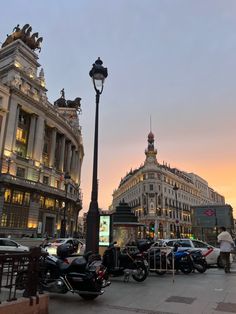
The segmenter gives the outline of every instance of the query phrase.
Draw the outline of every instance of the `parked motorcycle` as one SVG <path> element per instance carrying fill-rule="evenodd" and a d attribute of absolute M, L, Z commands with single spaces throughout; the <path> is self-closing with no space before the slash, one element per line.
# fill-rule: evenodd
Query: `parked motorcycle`
<path fill-rule="evenodd" d="M 182 254 L 176 253 L 180 245 L 177 241 L 173 248 L 174 255 L 170 253 L 171 249 L 165 246 L 159 248 L 156 246 L 151 249 L 152 241 L 146 239 L 138 240 L 136 245 L 140 252 L 147 260 L 149 264 L 150 271 L 156 270 L 159 275 L 165 274 L 167 269 L 173 269 L 173 263 L 172 258 L 174 258 L 174 262 L 175 268 L 180 270 L 185 273 L 189 273 L 195 269 L 200 273 L 204 273 L 207 269 L 207 263 L 204 256 L 202 254 L 201 250 L 192 249 L 188 249 L 184 250 L 190 254 L 190 256 L 187 254 Z M 192 264 L 192 267 L 189 266 Z"/>
<path fill-rule="evenodd" d="M 103 258 L 103 264 L 106 268 L 107 275 L 115 277 L 124 275 L 124 281 L 128 281 L 131 273 L 134 280 L 138 282 L 142 282 L 147 278 L 148 272 L 148 266 L 147 262 L 143 257 L 138 250 L 131 250 L 127 247 L 121 251 L 120 248 L 115 246 L 117 242 L 114 242 L 108 247 L 104 253 Z"/>
<path fill-rule="evenodd" d="M 70 291 L 70 292 L 79 294 L 84 300 L 92 300 L 105 292 L 102 289 L 111 284 L 105 278 L 105 269 L 102 263 L 100 256 L 94 255 L 90 252 L 88 252 L 82 256 L 74 259 L 70 264 L 66 258 L 70 255 L 71 248 L 67 244 L 63 244 L 57 248 L 57 256 L 46 254 L 40 258 L 39 279 L 39 290 L 64 294 Z M 19 272 L 16 278 L 16 288 L 21 290 L 25 288 L 25 283 L 27 279 L 27 272 L 23 270 L 24 271 Z"/>
<path fill-rule="evenodd" d="M 168 269 L 173 271 L 173 269 L 177 271 L 179 270 L 185 274 L 188 274 L 192 272 L 194 268 L 193 263 L 192 257 L 190 253 L 186 251 L 177 251 L 177 246 L 175 246 L 174 249 L 169 250 L 169 252 L 166 247 L 164 252 L 161 248 L 151 248 L 149 252 L 148 253 L 148 257 L 150 269 L 154 269 L 157 274 L 161 275 L 165 274 Z"/>
<path fill-rule="evenodd" d="M 186 252 L 187 250 L 190 254 L 192 258 L 193 268 L 197 270 L 198 272 L 203 273 L 207 270 L 208 266 L 206 260 L 201 251 L 202 250 L 195 250 L 187 249 Z"/>

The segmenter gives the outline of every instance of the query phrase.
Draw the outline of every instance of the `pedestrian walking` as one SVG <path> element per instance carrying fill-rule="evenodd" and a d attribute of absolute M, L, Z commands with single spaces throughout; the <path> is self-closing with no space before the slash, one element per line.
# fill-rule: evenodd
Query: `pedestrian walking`
<path fill-rule="evenodd" d="M 232 249 L 233 246 L 234 248 L 234 242 L 229 232 L 227 232 L 225 227 L 221 227 L 220 229 L 221 233 L 218 236 L 218 241 L 220 244 L 220 256 L 222 260 L 224 265 L 225 273 L 229 273 L 230 271 L 230 253 Z"/>

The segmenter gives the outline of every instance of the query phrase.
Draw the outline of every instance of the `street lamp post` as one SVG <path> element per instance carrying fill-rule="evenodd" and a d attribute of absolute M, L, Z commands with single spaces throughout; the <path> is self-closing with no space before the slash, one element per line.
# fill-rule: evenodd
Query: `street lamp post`
<path fill-rule="evenodd" d="M 94 88 L 96 93 L 96 101 L 95 124 L 94 143 L 93 170 L 92 189 L 91 196 L 91 200 L 86 220 L 87 224 L 86 243 L 86 251 L 91 251 L 94 253 L 98 253 L 99 249 L 99 222 L 100 218 L 98 204 L 98 181 L 97 177 L 98 159 L 98 130 L 99 104 L 100 96 L 102 93 L 105 79 L 108 75 L 107 68 L 104 68 L 102 64 L 103 64 L 102 60 L 99 57 L 95 62 L 89 74 L 92 79 Z"/>
<path fill-rule="evenodd" d="M 71 175 L 70 177 L 69 173 L 65 173 L 64 178 L 65 182 L 64 180 L 65 190 L 65 204 L 63 212 L 63 220 L 61 224 L 61 231 L 60 236 L 61 238 L 65 238 L 66 236 L 66 218 L 67 204 L 68 206 L 67 198 L 68 190 L 69 180 L 71 179 Z"/>
<path fill-rule="evenodd" d="M 177 196 L 177 192 L 179 189 L 176 184 L 176 182 L 173 188 L 174 192 L 175 192 L 176 204 L 176 210 L 178 214 L 177 217 L 178 215 L 178 221 L 177 226 L 176 237 L 179 238 L 180 238 L 179 222 L 179 212 L 178 207 Z"/>

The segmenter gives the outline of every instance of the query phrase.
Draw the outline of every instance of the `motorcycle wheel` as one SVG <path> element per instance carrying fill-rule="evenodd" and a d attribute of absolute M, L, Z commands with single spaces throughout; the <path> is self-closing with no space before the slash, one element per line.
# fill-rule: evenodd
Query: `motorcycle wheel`
<path fill-rule="evenodd" d="M 140 282 L 144 281 L 147 277 L 148 273 L 147 267 L 143 264 L 141 264 L 137 265 L 137 267 L 136 271 L 138 271 L 134 274 L 132 274 L 133 279 L 138 282 Z"/>
<path fill-rule="evenodd" d="M 24 290 L 26 288 L 27 276 L 27 272 L 25 271 L 23 272 L 22 272 L 18 274 L 17 275 L 16 279 L 15 284 L 17 290 Z"/>
<path fill-rule="evenodd" d="M 187 263 L 185 264 L 180 265 L 179 269 L 180 269 L 181 272 L 185 274 L 190 274 L 192 272 L 193 268 L 189 265 Z"/>
<path fill-rule="evenodd" d="M 98 295 L 90 294 L 79 294 L 79 296 L 85 300 L 93 300 L 98 297 Z"/>
<path fill-rule="evenodd" d="M 207 264 L 204 260 L 203 262 L 200 261 L 196 264 L 202 267 L 197 268 L 199 267 L 195 267 L 196 270 L 200 273 L 204 273 L 207 269 Z"/>

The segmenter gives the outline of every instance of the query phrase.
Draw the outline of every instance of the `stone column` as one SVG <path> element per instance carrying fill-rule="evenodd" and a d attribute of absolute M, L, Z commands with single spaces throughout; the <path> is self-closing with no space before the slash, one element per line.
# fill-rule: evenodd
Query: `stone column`
<path fill-rule="evenodd" d="M 19 118 L 20 107 L 16 102 L 12 100 L 10 106 L 8 117 L 7 129 L 5 141 L 5 149 L 9 151 L 11 151 L 15 150 L 16 132 L 18 126 L 18 122 Z"/>
<path fill-rule="evenodd" d="M 81 176 L 81 170 L 83 158 L 83 156 L 80 152 L 78 155 L 78 165 L 77 169 L 78 175 L 78 182 L 76 183 L 80 184 Z"/>
<path fill-rule="evenodd" d="M 166 236 L 165 234 L 166 238 L 170 238 L 170 229 L 169 222 L 166 222 Z"/>
<path fill-rule="evenodd" d="M 67 156 L 66 163 L 66 167 L 65 171 L 70 173 L 71 158 L 72 154 L 72 143 L 70 142 L 68 142 L 67 147 Z"/>
<path fill-rule="evenodd" d="M 62 135 L 60 141 L 60 156 L 59 165 L 59 169 L 62 173 L 64 170 L 64 165 L 65 149 L 65 137 L 66 136 Z"/>
<path fill-rule="evenodd" d="M 34 144 L 35 134 L 36 119 L 36 115 L 34 114 L 31 115 L 30 126 L 29 135 L 28 139 L 27 156 L 28 158 L 32 159 L 33 155 Z"/>
<path fill-rule="evenodd" d="M 72 179 L 75 180 L 75 159 L 76 157 L 75 146 L 72 146 L 72 155 L 71 160 L 70 171 Z"/>
<path fill-rule="evenodd" d="M 33 159 L 39 162 L 42 162 L 42 156 L 44 141 L 44 135 L 45 127 L 44 118 L 40 116 L 38 116 L 37 120 L 36 129 L 36 133 L 37 135 L 35 139 L 35 144 L 33 154 Z"/>
<path fill-rule="evenodd" d="M 49 167 L 54 167 L 55 156 L 56 140 L 57 132 L 56 128 L 52 128 L 51 139 L 50 153 L 49 156 Z"/>
<path fill-rule="evenodd" d="M 78 151 L 76 151 L 75 156 L 75 169 L 74 167 L 75 175 L 75 182 L 78 183 L 79 183 L 79 163 L 80 163 L 79 159 L 79 155 Z"/>

